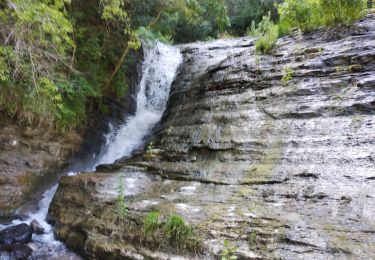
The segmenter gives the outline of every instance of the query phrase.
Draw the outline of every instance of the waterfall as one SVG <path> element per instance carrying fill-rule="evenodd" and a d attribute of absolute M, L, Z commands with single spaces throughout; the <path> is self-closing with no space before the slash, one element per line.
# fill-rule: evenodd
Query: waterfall
<path fill-rule="evenodd" d="M 126 156 L 130 156 L 133 151 L 139 148 L 143 145 L 144 138 L 150 133 L 153 127 L 161 118 L 167 103 L 170 91 L 170 87 L 175 75 L 177 69 L 182 60 L 182 56 L 177 48 L 168 46 L 158 42 L 154 48 L 147 48 L 145 51 L 145 59 L 143 65 L 143 75 L 140 84 L 139 91 L 137 97 L 137 106 L 135 115 L 131 117 L 118 128 L 118 130 L 110 134 L 102 154 L 98 159 L 97 164 L 110 164 L 118 159 Z"/>
<path fill-rule="evenodd" d="M 86 166 L 86 171 L 93 171 L 98 164 L 110 164 L 121 158 L 130 156 L 134 150 L 141 148 L 144 144 L 145 138 L 150 135 L 155 124 L 159 122 L 166 107 L 170 92 L 170 87 L 173 81 L 178 67 L 182 61 L 182 56 L 178 48 L 157 42 L 154 47 L 144 47 L 145 56 L 142 68 L 142 77 L 137 95 L 137 106 L 135 114 L 127 119 L 125 122 L 114 129 L 110 126 L 111 132 L 106 135 L 106 142 L 103 150 L 98 157 Z M 37 220 L 42 226 L 46 233 L 41 235 L 33 234 L 33 241 L 39 244 L 35 251 L 39 258 L 54 256 L 64 253 L 66 249 L 63 243 L 55 240 L 52 228 L 46 221 L 49 206 L 58 187 L 56 184 L 55 186 L 45 192 L 38 205 L 38 211 L 34 213 L 29 213 L 27 219 L 23 220 L 15 220 L 9 225 L 0 225 L 0 230 L 4 228 L 22 223 L 30 224 L 33 219 Z M 67 175 L 75 175 L 75 172 L 71 172 Z"/>

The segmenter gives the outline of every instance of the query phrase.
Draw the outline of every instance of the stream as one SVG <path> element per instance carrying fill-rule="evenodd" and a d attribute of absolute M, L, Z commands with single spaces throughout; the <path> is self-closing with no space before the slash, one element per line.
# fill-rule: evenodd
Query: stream
<path fill-rule="evenodd" d="M 106 141 L 103 149 L 96 158 L 86 165 L 84 171 L 95 171 L 96 166 L 103 164 L 112 164 L 118 159 L 125 157 L 130 157 L 134 151 L 143 147 L 146 139 L 152 132 L 153 128 L 160 120 L 166 107 L 170 92 L 170 87 L 175 77 L 178 67 L 182 61 L 182 56 L 178 48 L 170 46 L 157 42 L 153 47 L 144 47 L 144 59 L 142 67 L 142 76 L 137 97 L 137 106 L 135 114 L 127 118 L 127 120 L 116 128 L 110 127 L 111 131 L 105 135 Z M 38 202 L 38 211 L 29 213 L 26 219 L 20 219 L 14 220 L 10 225 L 0 225 L 0 230 L 12 226 L 23 223 L 30 224 L 32 220 L 37 220 L 44 229 L 45 233 L 41 235 L 33 234 L 32 243 L 28 244 L 33 250 L 33 255 L 35 259 L 49 259 L 53 258 L 58 259 L 72 255 L 62 242 L 56 240 L 53 233 L 53 227 L 47 222 L 48 208 L 59 185 L 55 185 L 44 193 L 42 199 Z M 67 175 L 73 175 L 80 174 L 73 170 Z"/>

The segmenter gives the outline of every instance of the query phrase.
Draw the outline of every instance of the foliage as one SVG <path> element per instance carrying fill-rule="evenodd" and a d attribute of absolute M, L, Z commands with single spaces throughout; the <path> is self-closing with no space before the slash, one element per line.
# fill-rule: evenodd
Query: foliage
<path fill-rule="evenodd" d="M 262 20 L 258 24 L 253 20 L 250 28 L 248 28 L 248 34 L 259 38 L 256 43 L 256 50 L 258 54 L 262 53 L 269 54 L 276 45 L 277 38 L 288 34 L 293 27 L 297 27 L 304 32 L 313 30 L 321 26 L 325 26 L 350 25 L 364 14 L 367 2 L 366 0 L 286 0 L 282 3 L 277 5 L 280 17 L 278 24 L 274 25 L 270 11 L 267 16 L 263 16 Z"/>
<path fill-rule="evenodd" d="M 194 231 L 192 227 L 185 223 L 184 219 L 180 216 L 176 214 L 171 214 L 167 219 L 163 227 L 164 232 L 167 238 L 171 240 L 176 242 L 178 244 L 183 244 L 186 240 L 190 238 L 194 235 Z"/>
<path fill-rule="evenodd" d="M 87 110 L 96 107 L 103 108 L 102 99 L 106 97 L 115 98 L 123 96 L 126 90 L 126 57 L 129 50 L 140 48 L 140 39 L 150 42 L 161 40 L 168 43 L 190 41 L 216 37 L 228 27 L 230 22 L 224 0 L 157 0 L 153 1 L 143 0 L 94 0 L 90 1 L 76 0 L 2 0 L 0 4 L 0 81 L 0 110 L 26 124 L 45 124 L 62 129 L 85 123 Z"/>
<path fill-rule="evenodd" d="M 150 142 L 146 149 L 145 156 L 145 157 L 147 160 L 151 160 L 154 156 L 154 147 L 153 142 Z"/>
<path fill-rule="evenodd" d="M 71 4 L 69 0 L 10 0 L 1 3 L 0 18 L 2 25 L 0 29 L 0 79 L 2 83 L 0 89 L 0 108 L 12 117 L 16 117 L 20 123 L 30 124 L 46 124 L 59 129 L 65 129 L 85 122 L 87 104 L 103 95 L 105 91 L 99 86 L 108 75 L 102 71 L 114 62 L 100 43 L 106 33 L 108 37 L 109 30 L 116 31 L 116 39 L 119 40 L 119 35 L 125 35 L 130 32 L 126 12 L 122 9 L 123 1 L 91 1 L 97 6 L 95 14 L 89 12 L 77 11 L 81 6 L 78 0 Z M 93 37 L 87 37 L 89 26 L 84 22 L 90 14 L 90 24 L 94 18 L 98 21 L 95 26 L 101 23 L 103 30 L 98 30 L 98 27 L 92 28 L 91 33 L 101 31 Z M 124 89 L 114 84 L 114 92 L 119 93 Z M 123 80 L 119 79 L 121 86 L 126 86 Z M 98 62 L 99 58 L 104 62 Z M 89 5 L 85 3 L 85 8 Z"/>
<path fill-rule="evenodd" d="M 237 258 L 237 256 L 235 256 L 236 250 L 237 252 L 237 247 L 233 246 L 231 246 L 228 240 L 224 240 L 224 249 L 221 254 L 221 260 L 236 260 Z"/>
<path fill-rule="evenodd" d="M 319 8 L 318 0 L 285 0 L 285 2 L 280 5 L 279 9 L 280 17 L 280 21 L 285 24 L 287 24 L 292 27 L 297 27 L 304 31 L 309 31 L 316 28 L 320 25 L 319 17 L 318 15 L 320 11 Z"/>
<path fill-rule="evenodd" d="M 263 16 L 263 18 L 261 22 L 256 27 L 254 21 L 252 24 L 250 29 L 249 34 L 258 38 L 255 45 L 257 53 L 264 53 L 269 54 L 272 50 L 275 47 L 278 36 L 278 26 L 274 24 L 271 20 L 271 16 L 270 12 L 267 16 Z"/>
<path fill-rule="evenodd" d="M 199 244 L 200 242 L 194 228 L 187 224 L 181 216 L 173 213 L 169 215 L 163 220 L 159 212 L 149 212 L 146 216 L 143 222 L 143 227 L 145 234 L 149 237 L 154 237 L 154 239 L 166 239 L 171 242 L 176 244 L 177 247 L 184 248 L 189 247 L 195 250 L 199 249 Z M 156 237 L 160 235 L 161 237 Z"/>
<path fill-rule="evenodd" d="M 367 0 L 320 0 L 320 5 L 322 10 L 324 10 L 322 20 L 323 18 L 323 22 L 326 26 L 343 25 L 348 26 L 352 24 L 356 20 L 360 18 L 367 5 Z"/>
<path fill-rule="evenodd" d="M 288 67 L 284 67 L 283 71 L 283 75 L 281 80 L 283 84 L 284 85 L 285 85 L 290 81 L 293 79 L 293 71 L 292 69 Z"/>
<path fill-rule="evenodd" d="M 119 218 L 124 220 L 128 212 L 128 208 L 126 203 L 125 200 L 125 188 L 124 184 L 123 175 L 120 175 L 119 177 L 119 181 L 117 189 L 117 213 Z"/>
<path fill-rule="evenodd" d="M 132 67 L 127 64 L 127 54 L 132 50 L 140 47 L 141 40 L 150 43 L 160 40 L 169 43 L 178 43 L 204 40 L 233 35 L 243 35 L 253 20 L 250 33 L 259 38 L 256 44 L 257 53 L 270 53 L 275 46 L 277 37 L 285 35 L 295 26 L 304 31 L 309 31 L 321 26 L 348 25 L 363 15 L 367 0 L 181 0 L 90 0 L 1 0 L 0 8 L 0 111 L 16 119 L 22 124 L 43 125 L 60 129 L 84 125 L 87 113 L 94 109 L 98 111 L 106 110 L 102 100 L 120 98 L 126 91 L 126 69 Z"/>
<path fill-rule="evenodd" d="M 144 220 L 144 230 L 147 235 L 151 235 L 155 233 L 160 227 L 161 223 L 160 222 L 160 213 L 155 211 L 154 211 L 147 214 Z"/>
<path fill-rule="evenodd" d="M 263 17 L 269 13 L 271 14 L 272 21 L 276 22 L 278 19 L 278 14 L 277 9 L 275 6 L 275 0 L 226 0 L 228 8 L 228 15 L 230 19 L 231 23 L 230 33 L 234 35 L 240 36 L 245 35 L 249 26 L 254 21 L 255 24 L 257 24 L 261 21 Z"/>
<path fill-rule="evenodd" d="M 333 26 L 342 25 L 349 26 L 357 19 L 361 17 L 366 7 L 367 1 L 365 0 L 285 0 L 279 7 L 280 19 L 283 24 L 287 24 L 291 27 L 297 27 L 305 32 L 313 30 L 321 26 Z"/>
<path fill-rule="evenodd" d="M 211 37 L 216 38 L 220 33 L 225 31 L 230 26 L 230 21 L 227 15 L 228 10 L 224 0 L 157 0 L 153 1 L 143 0 L 130 0 L 130 13 L 132 17 L 132 27 L 137 28 L 144 27 L 148 31 L 146 35 L 151 35 L 163 38 L 166 37 L 168 41 L 176 43 L 189 42 L 199 40 L 204 40 Z"/>
<path fill-rule="evenodd" d="M 0 21 L 2 25 L 0 29 L 0 39 L 2 44 L 0 48 L 0 78 L 2 82 L 0 90 L 0 109 L 4 110 L 11 116 L 16 116 L 21 123 L 46 123 L 50 125 L 54 123 L 60 126 L 66 126 L 75 112 L 66 107 L 65 92 L 58 87 L 57 82 L 61 77 L 63 70 L 71 70 L 68 53 L 74 48 L 74 43 L 70 36 L 73 28 L 63 7 L 70 2 L 66 0 L 55 1 L 49 0 L 42 1 L 32 0 L 25 1 L 17 0 L 7 2 L 0 11 Z"/>

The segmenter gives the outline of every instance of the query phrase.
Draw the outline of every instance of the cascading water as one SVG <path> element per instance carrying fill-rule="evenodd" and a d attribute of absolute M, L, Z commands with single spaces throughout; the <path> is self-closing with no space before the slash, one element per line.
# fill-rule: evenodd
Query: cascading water
<path fill-rule="evenodd" d="M 99 157 L 98 164 L 111 164 L 116 160 L 125 156 L 130 156 L 133 151 L 143 145 L 144 138 L 150 133 L 153 127 L 161 118 L 166 106 L 168 99 L 170 90 L 170 86 L 175 76 L 176 71 L 179 65 L 182 61 L 182 56 L 177 48 L 173 48 L 164 44 L 158 43 L 155 48 L 145 50 L 145 60 L 143 66 L 143 76 L 140 83 L 140 87 L 137 99 L 137 108 L 134 116 L 131 117 L 114 132 L 109 136 L 108 141 L 101 156 Z"/>
<path fill-rule="evenodd" d="M 106 135 L 106 143 L 103 150 L 99 156 L 86 166 L 86 171 L 93 171 L 97 165 L 104 164 L 110 164 L 121 158 L 130 156 L 134 150 L 138 149 L 144 145 L 144 139 L 151 133 L 152 129 L 161 118 L 167 103 L 170 91 L 170 87 L 175 76 L 178 67 L 182 61 L 182 56 L 178 48 L 166 45 L 158 42 L 154 47 L 144 47 L 145 58 L 142 69 L 143 73 L 137 96 L 137 106 L 135 114 L 127 119 L 124 123 Z M 55 240 L 52 228 L 46 221 L 49 205 L 58 187 L 56 184 L 55 186 L 45 192 L 38 205 L 38 211 L 34 213 L 30 213 L 26 220 L 15 220 L 8 226 L 0 225 L 0 231 L 4 228 L 22 223 L 30 224 L 33 219 L 37 220 L 45 230 L 45 234 L 39 235 L 33 233 L 33 242 L 34 256 L 38 259 L 46 259 L 52 256 L 54 257 L 66 253 L 67 251 L 63 243 Z M 72 172 L 68 175 L 74 175 L 77 173 Z"/>

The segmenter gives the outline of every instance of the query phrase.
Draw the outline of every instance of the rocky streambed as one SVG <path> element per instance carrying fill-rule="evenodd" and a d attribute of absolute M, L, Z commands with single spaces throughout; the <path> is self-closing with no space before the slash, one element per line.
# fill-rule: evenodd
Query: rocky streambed
<path fill-rule="evenodd" d="M 56 235 L 69 247 L 88 259 L 210 259 L 217 259 L 224 255 L 235 255 L 240 259 L 375 259 L 375 18 L 372 14 L 350 28 L 316 32 L 302 36 L 297 35 L 281 38 L 274 53 L 270 55 L 255 55 L 254 40 L 250 38 L 223 40 L 179 46 L 184 59 L 173 84 L 167 108 L 146 152 L 110 166 L 99 166 L 97 172 L 71 177 L 63 177 L 49 210 L 50 217 L 55 221 Z M 151 233 L 145 226 L 145 216 L 156 210 L 161 221 L 167 221 L 172 214 L 179 214 L 194 230 L 194 236 L 188 236 L 184 242 L 167 236 L 157 228 Z M 122 178 L 127 212 L 121 218 L 118 213 L 119 195 L 118 188 Z"/>

